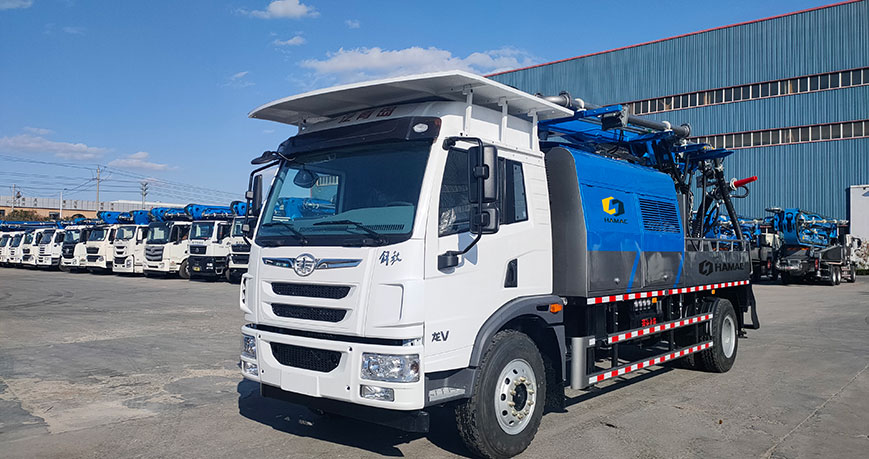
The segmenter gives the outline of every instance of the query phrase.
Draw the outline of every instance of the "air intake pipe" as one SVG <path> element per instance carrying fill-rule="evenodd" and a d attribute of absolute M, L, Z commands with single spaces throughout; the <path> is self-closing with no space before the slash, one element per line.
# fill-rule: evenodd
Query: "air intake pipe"
<path fill-rule="evenodd" d="M 662 131 L 671 130 L 679 139 L 689 137 L 691 132 L 690 125 L 686 124 L 674 127 L 667 121 L 656 121 L 628 114 L 627 119 L 629 124 L 658 131 Z M 563 92 L 556 96 L 547 96 L 537 95 L 547 101 L 566 108 L 576 111 L 591 109 L 601 108 L 601 106 L 588 103 L 581 99 L 577 98 L 571 98 L 569 93 Z"/>

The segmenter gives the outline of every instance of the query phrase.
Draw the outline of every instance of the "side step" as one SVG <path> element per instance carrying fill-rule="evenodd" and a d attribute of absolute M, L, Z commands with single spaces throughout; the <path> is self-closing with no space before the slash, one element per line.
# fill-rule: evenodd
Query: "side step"
<path fill-rule="evenodd" d="M 693 353 L 708 349 L 713 346 L 713 342 L 709 341 L 666 352 L 650 359 L 619 365 L 603 371 L 589 373 L 588 351 L 596 347 L 598 340 L 594 337 L 573 337 L 571 341 L 571 388 L 575 390 L 582 389 L 599 382 L 643 368 L 686 356 Z M 713 318 L 713 314 L 705 313 L 686 318 L 612 334 L 601 340 L 604 344 L 613 345 L 613 364 L 617 361 L 617 349 L 620 343 L 692 325 L 696 326 Z"/>

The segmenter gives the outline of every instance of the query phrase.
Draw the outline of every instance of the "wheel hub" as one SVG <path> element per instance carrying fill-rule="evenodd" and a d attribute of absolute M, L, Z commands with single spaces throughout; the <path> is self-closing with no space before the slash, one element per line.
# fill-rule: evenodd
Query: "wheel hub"
<path fill-rule="evenodd" d="M 496 416 L 502 430 L 508 434 L 514 435 L 523 431 L 527 425 L 536 408 L 536 392 L 537 388 L 536 377 L 529 363 L 521 359 L 517 359 L 508 363 L 500 375 L 495 393 L 495 402 Z"/>

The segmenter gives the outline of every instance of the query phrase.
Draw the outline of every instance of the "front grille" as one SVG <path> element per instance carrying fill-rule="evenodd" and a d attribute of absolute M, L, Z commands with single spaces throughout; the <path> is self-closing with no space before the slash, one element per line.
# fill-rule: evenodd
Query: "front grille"
<path fill-rule="evenodd" d="M 273 354 L 277 361 L 283 365 L 303 369 L 326 373 L 330 372 L 336 368 L 340 362 L 341 353 L 337 351 L 333 351 L 317 349 L 278 343 L 271 343 L 271 349 Z"/>
<path fill-rule="evenodd" d="M 231 255 L 232 259 L 232 262 L 236 264 L 247 264 L 249 261 L 249 255 L 247 254 L 233 254 Z"/>
<path fill-rule="evenodd" d="M 231 247 L 232 252 L 238 252 L 245 253 L 249 252 L 251 247 L 250 244 L 242 243 L 238 244 L 233 244 Z"/>
<path fill-rule="evenodd" d="M 73 258 L 74 256 L 74 250 L 75 246 L 73 245 L 66 245 L 62 247 L 62 257 L 65 258 Z"/>
<path fill-rule="evenodd" d="M 163 255 L 163 246 L 146 246 L 145 251 L 145 257 L 147 261 L 157 262 L 162 261 Z"/>
<path fill-rule="evenodd" d="M 87 254 L 98 254 L 99 252 L 99 248 L 97 247 L 88 247 L 86 248 Z"/>
<path fill-rule="evenodd" d="M 335 286 L 276 282 L 271 284 L 273 292 L 279 295 L 319 298 L 340 299 L 346 297 L 350 290 L 350 286 Z"/>
<path fill-rule="evenodd" d="M 42 255 L 46 255 L 47 249 L 47 247 L 45 246 L 40 246 L 39 254 Z"/>
<path fill-rule="evenodd" d="M 281 304 L 273 304 L 272 308 L 275 315 L 282 317 L 318 321 L 330 322 L 335 323 L 341 321 L 345 316 L 347 311 L 343 309 L 337 309 Z"/>
<path fill-rule="evenodd" d="M 88 255 L 87 257 L 87 261 L 90 262 L 95 262 L 98 260 L 99 256 L 97 255 Z"/>
<path fill-rule="evenodd" d="M 114 260 L 113 264 L 121 266 L 123 266 L 125 262 L 126 258 L 127 257 L 115 257 Z"/>
<path fill-rule="evenodd" d="M 190 245 L 189 249 L 190 253 L 190 254 L 197 255 L 202 255 L 206 254 L 207 248 L 207 246 L 194 245 Z"/>

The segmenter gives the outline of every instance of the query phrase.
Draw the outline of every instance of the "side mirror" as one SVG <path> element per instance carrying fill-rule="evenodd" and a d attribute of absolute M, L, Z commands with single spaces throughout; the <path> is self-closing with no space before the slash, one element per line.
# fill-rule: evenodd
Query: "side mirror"
<path fill-rule="evenodd" d="M 471 214 L 470 231 L 474 234 L 492 234 L 498 231 L 500 223 L 500 168 L 498 162 L 497 147 L 490 145 L 469 148 L 469 200 L 471 204 Z"/>
<path fill-rule="evenodd" d="M 308 189 L 312 188 L 316 183 L 319 177 L 315 172 L 304 169 L 300 169 L 296 174 L 293 180 L 293 184 L 301 188 Z"/>
<path fill-rule="evenodd" d="M 253 177 L 250 189 L 246 192 L 245 196 L 247 200 L 251 201 L 250 210 L 250 215 L 259 215 L 262 205 L 262 175 L 257 175 Z"/>

